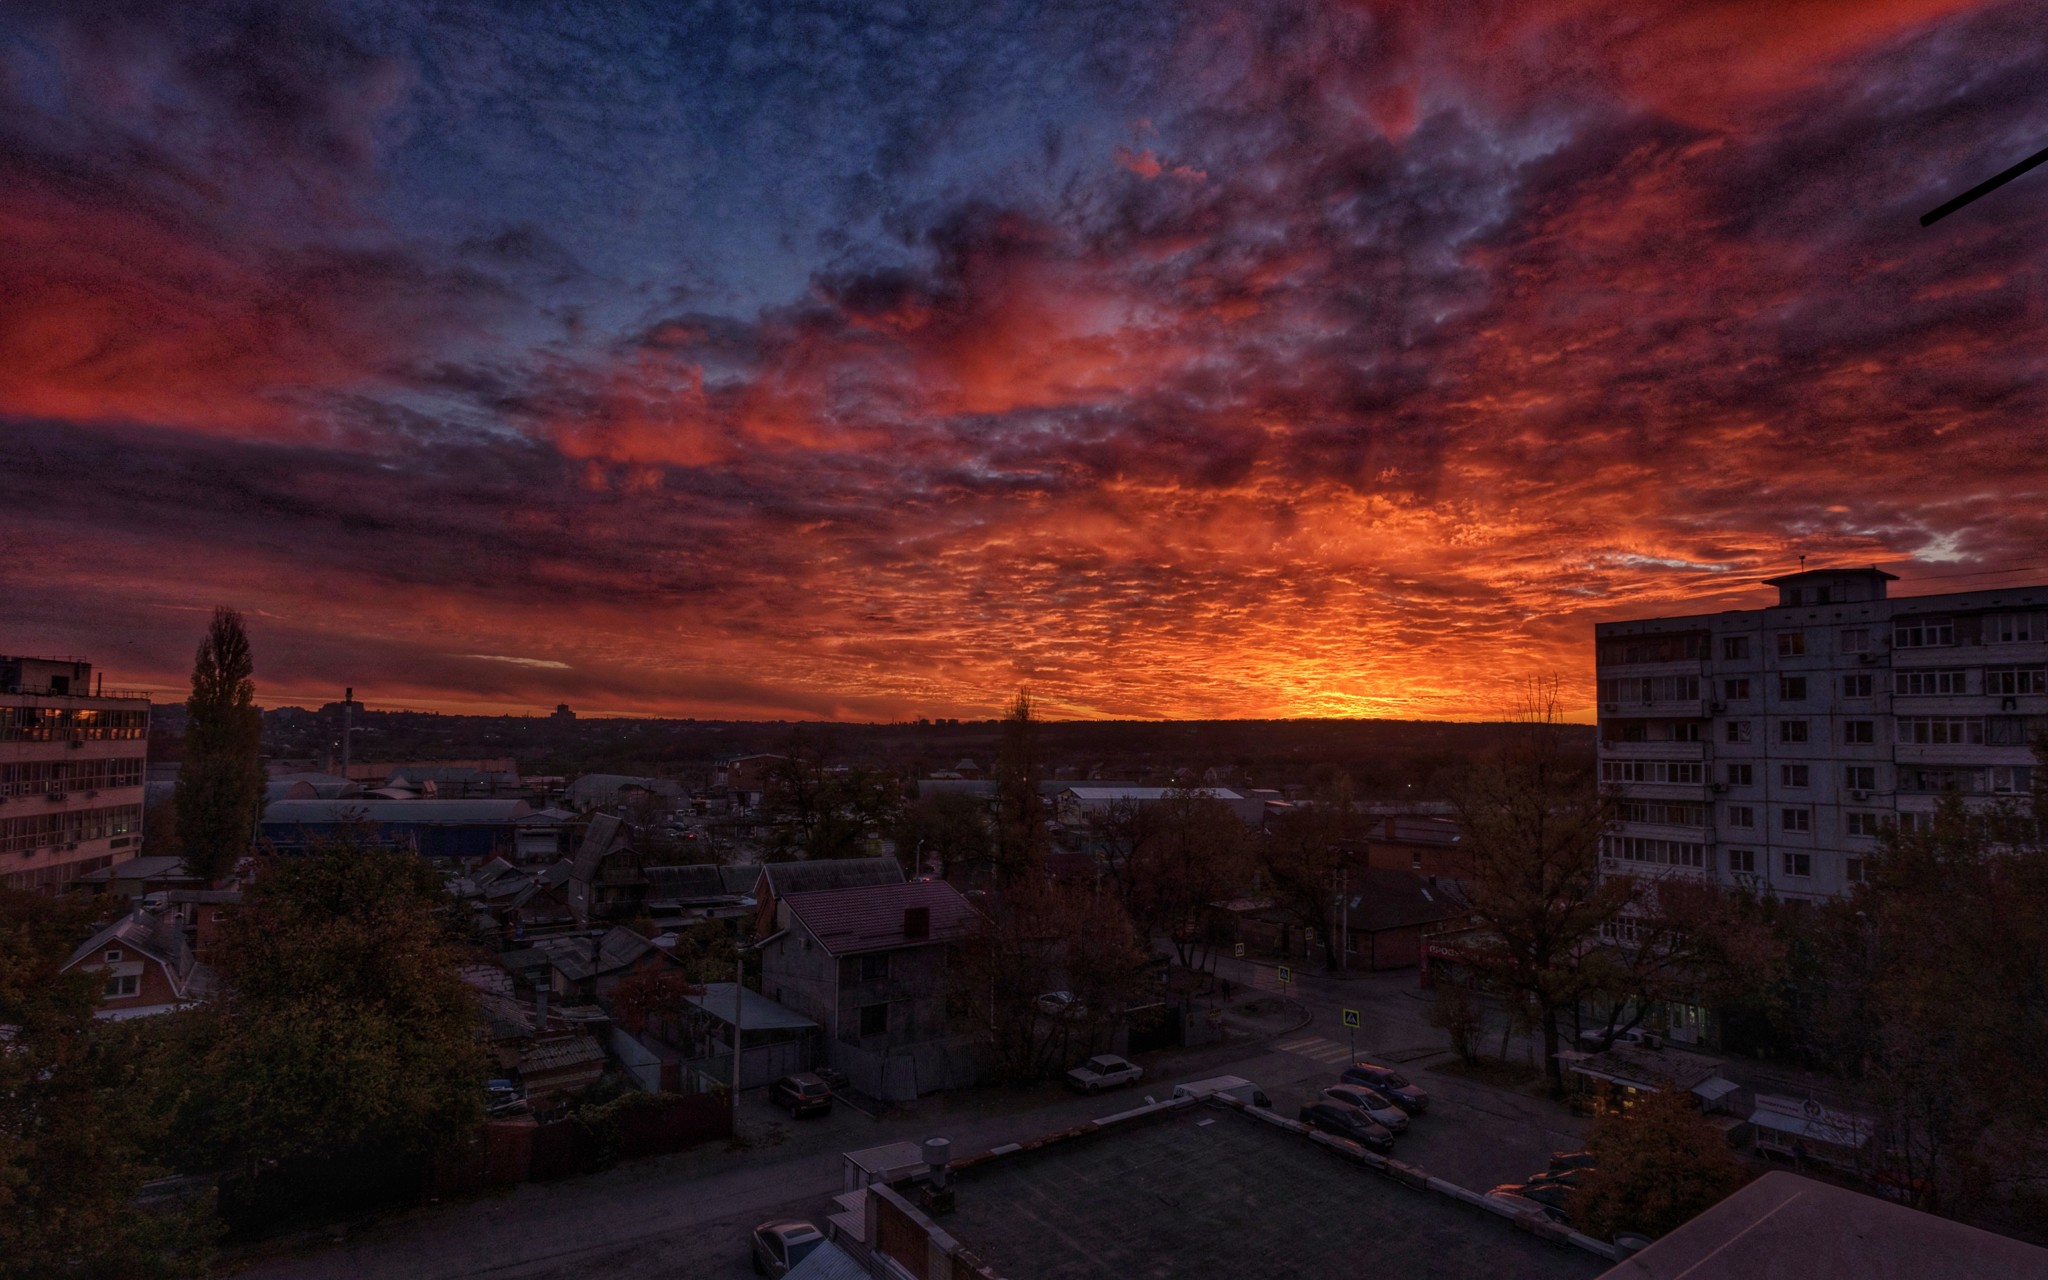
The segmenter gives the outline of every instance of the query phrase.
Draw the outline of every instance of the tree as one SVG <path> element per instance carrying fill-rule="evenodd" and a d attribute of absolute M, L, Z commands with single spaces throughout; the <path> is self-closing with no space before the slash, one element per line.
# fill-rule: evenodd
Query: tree
<path fill-rule="evenodd" d="M 1006 886 L 1042 873 L 1048 844 L 1040 794 L 1043 768 L 1034 709 L 1029 692 L 1018 692 L 1002 724 L 996 767 L 996 813 L 990 854 L 998 883 Z"/>
<path fill-rule="evenodd" d="M 1548 678 L 1531 684 L 1519 719 L 1496 757 L 1473 769 L 1454 798 L 1461 825 L 1462 847 L 1473 867 L 1465 888 L 1475 917 L 1483 925 L 1472 940 L 1448 949 L 1458 964 L 1514 1010 L 1525 1009 L 1542 1034 L 1546 1066 L 1554 1089 L 1561 1091 L 1560 1013 L 1574 1007 L 1587 988 L 1588 974 L 1581 964 L 1602 929 L 1629 906 L 1636 889 L 1627 879 L 1600 877 L 1600 840 L 1613 824 L 1616 801 L 1596 788 L 1590 762 L 1566 753 L 1557 681 Z"/>
<path fill-rule="evenodd" d="M 383 1170 L 391 1188 L 420 1173 L 439 1150 L 470 1135 L 480 1122 L 488 1063 L 477 1037 L 477 1004 L 459 975 L 458 920 L 438 877 L 422 859 L 346 836 L 293 859 L 269 859 L 222 930 L 216 958 L 227 994 L 213 1005 L 181 1120 L 196 1155 L 255 1174 L 271 1166 L 311 1177 L 324 1167 Z"/>
<path fill-rule="evenodd" d="M 1435 999 L 1424 1019 L 1431 1025 L 1446 1032 L 1456 1053 L 1468 1065 L 1477 1065 L 1479 1060 L 1478 1039 L 1483 1026 L 1484 1014 L 1480 1004 L 1464 986 L 1451 980 L 1437 983 Z"/>
<path fill-rule="evenodd" d="M 192 873 L 210 881 L 225 875 L 248 850 L 260 812 L 265 779 L 260 761 L 262 717 L 254 704 L 253 663 L 249 641 L 239 612 L 218 607 L 195 659 L 184 749 L 175 792 L 177 832 L 185 863 Z"/>
<path fill-rule="evenodd" d="M 1940 1212 L 1968 1204 L 1976 1213 L 2008 1205 L 2017 1215 L 2038 1214 L 2048 1193 L 2048 1083 L 2038 1066 L 2048 1059 L 2048 842 L 2042 839 L 2041 813 L 2009 808 L 1971 810 L 1954 794 L 1943 797 L 1928 829 L 1888 834 L 1871 875 L 1852 897 L 1807 914 L 1803 942 L 1817 959 L 1806 1027 L 1808 1047 L 1821 1062 L 1846 1078 L 1850 1095 L 1878 1121 L 1869 1149 L 1877 1168 L 1920 1208 Z"/>
<path fill-rule="evenodd" d="M 1115 898 L 1080 888 L 1066 888 L 1027 880 L 1002 897 L 987 925 L 961 947 L 952 973 L 953 998 L 989 1051 L 995 1076 L 1015 1082 L 1037 1079 L 1072 1056 L 1077 1039 L 1084 1053 L 1157 990 L 1148 983 L 1147 951 Z M 1076 1007 L 1063 1016 L 1040 1011 L 1036 998 L 1055 989 L 1072 993 Z"/>
<path fill-rule="evenodd" d="M 1608 1239 L 1626 1231 L 1654 1239 L 1678 1227 L 1740 1188 L 1749 1178 L 1749 1169 L 1698 1110 L 1691 1096 L 1681 1089 L 1666 1089 L 1641 1096 L 1626 1114 L 1602 1118 L 1588 1144 L 1598 1161 L 1567 1200 L 1577 1226 L 1588 1234 Z"/>
<path fill-rule="evenodd" d="M 1203 790 L 1181 786 L 1169 790 L 1160 800 L 1139 809 L 1136 850 L 1132 862 L 1134 917 L 1147 934 L 1164 931 L 1172 941 L 1181 964 L 1190 968 L 1206 967 L 1219 902 L 1231 896 L 1248 878 L 1250 851 L 1247 830 L 1230 807 Z"/>
<path fill-rule="evenodd" d="M 165 1130 L 162 1115 L 149 1105 L 151 1059 L 146 1028 L 94 1019 L 102 976 L 86 970 L 60 971 L 80 939 L 91 933 L 91 924 L 73 904 L 0 889 L 0 1117 L 0 1280 L 198 1275 L 204 1270 L 212 1239 L 206 1206 L 160 1215 L 139 1211 L 133 1202 L 144 1181 L 159 1174 L 154 1151 Z"/>
<path fill-rule="evenodd" d="M 898 855 L 910 875 L 922 874 L 928 864 L 934 864 L 941 878 L 960 868 L 988 862 L 990 855 L 991 825 L 985 804 L 976 796 L 945 792 L 902 807 L 895 823 L 895 839 Z"/>
<path fill-rule="evenodd" d="M 1325 940 L 1325 966 L 1334 973 L 1340 966 L 1338 918 L 1339 875 L 1352 859 L 1342 841 L 1346 833 L 1349 806 L 1308 804 L 1289 811 L 1272 824 L 1259 848 L 1259 862 L 1277 904 L 1299 924 Z"/>

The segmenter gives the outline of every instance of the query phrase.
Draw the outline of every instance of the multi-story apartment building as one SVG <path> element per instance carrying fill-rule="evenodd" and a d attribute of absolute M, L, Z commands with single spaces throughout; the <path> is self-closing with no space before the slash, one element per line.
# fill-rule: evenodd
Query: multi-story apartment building
<path fill-rule="evenodd" d="M 2048 585 L 1889 599 L 1886 586 L 1895 576 L 1871 569 L 1807 571 L 1767 580 L 1781 594 L 1777 607 L 1603 624 L 1597 626 L 1600 777 L 1622 795 L 1622 820 L 1607 840 L 1602 867 L 1613 873 L 1694 876 L 1791 898 L 1820 899 L 1840 894 L 1863 877 L 1884 826 L 1924 824 L 1945 790 L 1982 805 L 2027 796 L 2035 763 L 2029 736 L 2048 722 Z"/>
<path fill-rule="evenodd" d="M 141 839 L 149 702 L 145 694 L 94 687 L 90 663 L 0 656 L 0 885 L 53 894 L 80 876 L 137 855 Z"/>

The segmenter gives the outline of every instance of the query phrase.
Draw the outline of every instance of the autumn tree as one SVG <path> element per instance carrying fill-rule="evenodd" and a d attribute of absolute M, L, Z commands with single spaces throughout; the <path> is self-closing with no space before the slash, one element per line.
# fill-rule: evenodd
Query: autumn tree
<path fill-rule="evenodd" d="M 2042 839 L 2041 813 L 2014 807 L 1974 811 L 1949 794 L 1927 829 L 1889 834 L 1867 880 L 1853 896 L 1806 914 L 1802 939 L 1818 958 L 1815 991 L 1805 1022 L 1808 1049 L 1847 1081 L 1848 1091 L 1879 1123 L 1870 1151 L 1880 1167 L 1921 1209 L 2032 1212 L 2048 1207 L 2048 1087 L 2039 1065 L 2048 1059 L 2048 843 Z"/>
<path fill-rule="evenodd" d="M 1035 709 L 1028 692 L 1019 691 L 1002 723 L 995 770 L 996 809 L 990 855 L 998 883 L 1006 886 L 1041 875 L 1048 846 L 1040 792 L 1044 771 Z"/>
<path fill-rule="evenodd" d="M 152 1057 L 147 1027 L 95 1019 L 103 975 L 86 969 L 61 972 L 74 949 L 93 929 L 75 904 L 0 889 L 0 1107 L 0 1280 L 43 1280 L 54 1277 L 169 1277 L 202 1273 L 211 1241 L 207 1205 L 165 1215 L 141 1212 L 133 1202 L 144 1181 L 160 1173 L 157 1148 L 165 1133 L 164 1116 L 150 1105 Z"/>
<path fill-rule="evenodd" d="M 1676 1088 L 1642 1094 L 1626 1114 L 1604 1117 L 1597 1125 L 1587 1145 L 1596 1157 L 1596 1167 L 1585 1173 L 1567 1201 L 1576 1225 L 1588 1234 L 1607 1239 L 1629 1232 L 1653 1239 L 1668 1233 L 1739 1189 L 1751 1174 L 1747 1166 L 1730 1148 L 1723 1135 L 1701 1114 L 1691 1094 Z"/>
<path fill-rule="evenodd" d="M 1758 899 L 1710 883 L 1670 876 L 1633 883 L 1626 916 L 1617 920 L 1598 944 L 1586 948 L 1578 958 L 1579 1009 L 1591 1015 L 1590 1028 L 1600 1034 L 1596 1047 L 1604 1051 L 1663 1003 L 1680 1001 L 1719 1008 L 1766 992 L 1784 976 L 1787 948 Z"/>
<path fill-rule="evenodd" d="M 989 1051 L 995 1075 L 1014 1082 L 1039 1078 L 1079 1052 L 1088 1052 L 1156 988 L 1148 985 L 1147 948 L 1113 896 L 1029 880 L 1016 886 L 995 904 L 991 920 L 960 949 L 952 973 L 953 1001 Z M 1075 1006 L 1061 1015 L 1039 1009 L 1036 998 L 1055 989 L 1073 993 Z"/>
<path fill-rule="evenodd" d="M 1133 869 L 1135 918 L 1147 932 L 1166 932 L 1182 965 L 1191 968 L 1206 967 L 1218 903 L 1232 896 L 1248 881 L 1252 857 L 1248 831 L 1229 806 L 1204 790 L 1182 786 L 1170 789 L 1160 800 L 1141 808 Z"/>
<path fill-rule="evenodd" d="M 1299 924 L 1325 940 L 1325 966 L 1335 972 L 1342 962 L 1338 941 L 1339 891 L 1342 871 L 1355 860 L 1344 842 L 1348 826 L 1348 805 L 1310 804 L 1295 808 L 1273 821 L 1259 844 L 1258 862 L 1276 904 Z"/>
<path fill-rule="evenodd" d="M 218 607 L 194 661 L 183 757 L 175 790 L 177 836 L 187 869 L 210 882 L 230 871 L 250 847 L 260 813 L 265 779 L 260 760 L 262 725 L 255 703 L 251 647 L 239 612 Z"/>
<path fill-rule="evenodd" d="M 180 1121 L 195 1156 L 252 1174 L 275 1167 L 283 1178 L 320 1178 L 327 1169 L 371 1170 L 394 1190 L 417 1178 L 437 1151 L 468 1136 L 482 1120 L 482 1082 L 489 1068 L 478 1037 L 475 996 L 458 975 L 457 916 L 437 874 L 418 857 L 345 836 L 290 859 L 270 859 L 224 924 L 216 954 L 225 994 L 210 1007 Z"/>
<path fill-rule="evenodd" d="M 1461 847 L 1472 867 L 1464 889 L 1480 927 L 1469 940 L 1446 948 L 1460 966 L 1511 1007 L 1524 1010 L 1542 1035 L 1545 1062 L 1554 1089 L 1564 1088 L 1559 1053 L 1561 1014 L 1572 1009 L 1587 989 L 1588 976 L 1581 964 L 1605 925 L 1619 917 L 1636 892 L 1628 880 L 1601 878 L 1601 839 L 1614 823 L 1615 801 L 1596 787 L 1590 759 L 1581 759 L 1566 749 L 1557 683 L 1546 679 L 1532 684 L 1519 718 L 1497 755 L 1473 768 L 1453 798 L 1461 825 Z"/>

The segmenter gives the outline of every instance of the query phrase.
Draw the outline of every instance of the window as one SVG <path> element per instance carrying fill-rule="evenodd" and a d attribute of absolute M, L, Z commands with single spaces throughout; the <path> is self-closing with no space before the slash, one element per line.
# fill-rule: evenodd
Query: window
<path fill-rule="evenodd" d="M 886 980 L 889 975 L 889 956 L 886 952 L 859 956 L 859 980 L 863 982 Z"/>
<path fill-rule="evenodd" d="M 1926 716 L 1897 717 L 1898 741 L 1907 744 L 1942 745 L 1983 745 L 1985 741 L 1985 721 L 1981 718 Z"/>
<path fill-rule="evenodd" d="M 1632 836 L 1603 836 L 1603 850 L 1606 855 L 1632 861 L 1695 867 L 1704 867 L 1704 845 L 1696 842 Z"/>
<path fill-rule="evenodd" d="M 2034 613 L 1988 614 L 1983 621 L 1983 638 L 1985 643 L 2020 643 L 2038 641 L 2048 636 L 2048 629 L 2044 629 L 2042 615 Z"/>
<path fill-rule="evenodd" d="M 1779 723 L 1780 732 L 1779 739 L 1781 743 L 1791 744 L 1806 743 L 1808 739 L 1808 726 L 1806 720 L 1784 720 Z"/>
<path fill-rule="evenodd" d="M 1811 854 L 1787 851 L 1783 855 L 1783 872 L 1787 877 L 1805 878 L 1811 876 Z"/>
<path fill-rule="evenodd" d="M 2009 697 L 2048 693 L 2048 667 L 2036 666 L 1985 669 L 1983 691 L 1985 695 Z"/>
<path fill-rule="evenodd" d="M 1656 783 L 1686 785 L 1700 785 L 1705 781 L 1704 764 L 1700 762 L 1651 760 L 1631 760 L 1627 761 L 1603 761 L 1601 767 L 1602 782 L 1615 783 Z"/>
<path fill-rule="evenodd" d="M 1645 801 L 1629 800 L 1620 806 L 1620 817 L 1622 821 L 1703 827 L 1707 825 L 1706 806 L 1697 803 L 1669 801 Z"/>
<path fill-rule="evenodd" d="M 1932 815 L 1928 813 L 1902 811 L 1895 816 L 1899 830 L 1903 833 L 1925 832 L 1932 830 Z"/>
<path fill-rule="evenodd" d="M 109 978 L 103 990 L 103 998 L 119 998 L 136 996 L 139 991 L 139 975 L 117 975 Z"/>
<path fill-rule="evenodd" d="M 1845 815 L 1847 835 L 1874 838 L 1881 834 L 1883 822 L 1882 815 L 1872 812 L 1850 812 Z"/>
<path fill-rule="evenodd" d="M 1701 724 L 1692 720 L 1684 722 L 1677 722 L 1672 725 L 1671 739 L 1677 741 L 1696 742 L 1702 739 Z"/>
<path fill-rule="evenodd" d="M 1845 859 L 1844 868 L 1845 879 L 1852 883 L 1861 883 L 1868 880 L 1868 860 L 1860 857 L 1849 857 Z"/>
<path fill-rule="evenodd" d="M 1729 720 L 1725 726 L 1725 738 L 1728 743 L 1745 743 L 1751 741 L 1751 722 L 1747 720 Z"/>
<path fill-rule="evenodd" d="M 1422 867 L 1422 855 L 1419 849 L 1411 852 L 1411 868 L 1419 871 Z"/>
<path fill-rule="evenodd" d="M 1640 637 L 1606 642 L 1599 645 L 1598 662 L 1602 665 L 1627 665 L 1664 662 L 1701 660 L 1707 656 L 1707 637 L 1702 634 L 1693 634 Z"/>
<path fill-rule="evenodd" d="M 1728 679 L 1723 681 L 1723 698 L 1729 700 L 1746 700 L 1751 696 L 1750 681 L 1746 678 L 1740 679 Z"/>
<path fill-rule="evenodd" d="M 1945 647 L 1955 645 L 1954 622 L 1947 618 L 1928 617 L 1895 619 L 1893 642 L 1895 648 Z"/>
<path fill-rule="evenodd" d="M 1840 636 L 1840 651 L 1845 654 L 1859 654 L 1870 651 L 1870 632 L 1863 628 L 1844 629 Z"/>
<path fill-rule="evenodd" d="M 887 1035 L 888 1029 L 888 1004 L 862 1006 L 859 1011 L 860 1017 L 860 1035 L 866 1037 Z"/>
<path fill-rule="evenodd" d="M 1967 693 L 1966 671 L 1959 669 L 1899 671 L 1894 673 L 1895 693 L 1902 695 L 1962 695 Z"/>
<path fill-rule="evenodd" d="M 1991 792 L 1999 794 L 2026 794 L 2032 789 L 2032 765 L 2001 765 L 1988 768 L 1988 787 Z"/>
<path fill-rule="evenodd" d="M 1860 719 L 1851 719 L 1843 722 L 1843 741 L 1847 744 L 1875 744 L 1875 721 Z"/>
<path fill-rule="evenodd" d="M 1723 660 L 1745 660 L 1750 657 L 1749 638 L 1745 636 L 1724 637 L 1722 647 Z"/>
<path fill-rule="evenodd" d="M 1787 832 L 1809 832 L 1811 828 L 1811 814 L 1807 808 L 1788 808 L 1781 810 L 1781 829 Z"/>
<path fill-rule="evenodd" d="M 1727 783 L 1731 786 L 1754 786 L 1753 766 L 1746 763 L 1730 763 L 1725 766 Z"/>
<path fill-rule="evenodd" d="M 1871 673 L 1861 673 L 1842 676 L 1842 697 L 1847 698 L 1869 698 L 1873 696 L 1874 681 Z"/>
<path fill-rule="evenodd" d="M 1781 768 L 1781 784 L 1787 787 L 1797 787 L 1802 788 L 1810 786 L 1810 766 L 1803 764 L 1783 764 Z"/>
<path fill-rule="evenodd" d="M 1806 653 L 1804 632 L 1779 633 L 1776 638 L 1777 653 L 1779 657 L 1791 657 L 1802 656 Z"/>
<path fill-rule="evenodd" d="M 1731 805 L 1727 807 L 1728 826 L 1739 828 L 1755 828 L 1754 808 L 1746 805 Z"/>
<path fill-rule="evenodd" d="M 1805 701 L 1807 694 L 1807 679 L 1802 676 L 1790 676 L 1780 675 L 1779 680 L 1779 698 L 1784 701 Z"/>
<path fill-rule="evenodd" d="M 122 962 L 124 955 L 123 951 L 116 949 L 110 949 L 105 952 L 104 958 L 106 963 L 113 964 Z"/>
<path fill-rule="evenodd" d="M 1845 786 L 1852 790 L 1873 791 L 1877 789 L 1875 766 L 1851 765 L 1845 767 L 1844 776 Z"/>
<path fill-rule="evenodd" d="M 1755 874 L 1755 851 L 1748 849 L 1731 849 L 1727 851 L 1730 872 L 1745 874 Z"/>

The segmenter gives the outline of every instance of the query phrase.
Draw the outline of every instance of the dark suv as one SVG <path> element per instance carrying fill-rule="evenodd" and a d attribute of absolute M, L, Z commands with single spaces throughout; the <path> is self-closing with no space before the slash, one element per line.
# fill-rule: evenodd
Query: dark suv
<path fill-rule="evenodd" d="M 789 1109 L 793 1118 L 811 1112 L 831 1112 L 833 1100 L 833 1091 L 819 1076 L 809 1073 L 798 1073 L 778 1079 L 770 1086 L 770 1100 Z"/>
<path fill-rule="evenodd" d="M 1342 1076 L 1343 1083 L 1363 1085 L 1374 1090 L 1411 1115 L 1419 1114 L 1427 1110 L 1429 1099 L 1427 1092 L 1411 1083 L 1399 1073 L 1388 1067 L 1359 1060 L 1345 1070 Z"/>
<path fill-rule="evenodd" d="M 1308 1127 L 1356 1142 L 1382 1152 L 1391 1148 L 1393 1135 L 1387 1128 L 1375 1122 L 1359 1107 L 1335 1101 L 1321 1101 L 1301 1107 L 1298 1116 L 1299 1121 Z"/>

